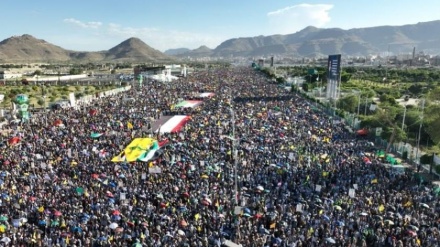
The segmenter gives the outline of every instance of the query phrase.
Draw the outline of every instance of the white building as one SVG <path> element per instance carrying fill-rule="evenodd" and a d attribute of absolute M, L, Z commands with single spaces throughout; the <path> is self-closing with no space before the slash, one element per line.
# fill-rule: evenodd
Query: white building
<path fill-rule="evenodd" d="M 0 71 L 0 80 L 6 80 L 17 79 L 22 78 L 23 75 L 20 73 L 18 73 L 12 72 L 8 70 L 3 70 L 5 71 Z"/>

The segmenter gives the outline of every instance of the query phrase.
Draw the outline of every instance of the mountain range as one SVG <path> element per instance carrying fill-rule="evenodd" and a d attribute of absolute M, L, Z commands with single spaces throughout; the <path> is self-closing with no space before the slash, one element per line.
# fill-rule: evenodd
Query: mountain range
<path fill-rule="evenodd" d="M 227 58 L 236 57 L 286 56 L 307 57 L 326 56 L 330 54 L 341 54 L 345 56 L 362 56 L 378 54 L 388 51 L 395 53 L 411 53 L 414 46 L 419 51 L 435 55 L 440 53 L 440 20 L 400 26 L 384 26 L 350 29 L 346 30 L 338 28 L 318 28 L 311 26 L 292 34 L 234 38 L 225 41 L 213 49 L 204 46 L 191 50 L 186 48 L 170 49 L 163 53 L 151 47 L 138 38 L 130 38 L 108 50 L 89 52 L 67 50 L 55 45 L 27 34 L 8 38 L 0 42 L 0 63 L 35 62 L 119 62 L 141 63 L 146 62 L 175 62 L 180 58 L 215 57 Z"/>
<path fill-rule="evenodd" d="M 128 62 L 132 63 L 153 61 L 158 62 L 171 62 L 176 60 L 176 58 L 165 54 L 149 46 L 138 38 L 129 38 L 111 49 L 103 51 L 91 52 L 84 52 L 67 50 L 27 34 L 24 35 L 11 37 L 0 42 L 0 63 L 29 62 L 77 62 L 81 63 L 86 62 L 104 62 L 108 61 L 119 62 Z"/>
<path fill-rule="evenodd" d="M 239 38 L 235 38 L 224 41 L 220 45 L 213 49 L 208 50 L 204 48 L 202 53 L 201 48 L 173 55 L 180 57 L 198 57 L 202 56 L 207 57 L 252 57 L 278 55 L 283 56 L 309 57 L 324 56 L 331 54 L 341 54 L 351 56 L 363 56 L 382 53 L 388 51 L 395 53 L 411 53 L 414 46 L 419 51 L 423 51 L 429 54 L 440 54 L 440 20 L 435 21 L 423 22 L 415 24 L 399 26 L 383 26 L 363 28 L 357 28 L 345 30 L 338 28 L 318 28 L 311 26 L 292 34 L 263 36 Z"/>

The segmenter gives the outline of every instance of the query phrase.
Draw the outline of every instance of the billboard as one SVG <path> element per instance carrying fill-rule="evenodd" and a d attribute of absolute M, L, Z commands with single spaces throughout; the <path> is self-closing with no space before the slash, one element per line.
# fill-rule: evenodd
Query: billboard
<path fill-rule="evenodd" d="M 341 71 L 341 56 L 342 55 L 339 54 L 335 55 L 329 55 L 328 59 L 327 76 L 327 88 L 326 97 L 329 99 L 337 99 L 339 96 L 339 87 Z"/>

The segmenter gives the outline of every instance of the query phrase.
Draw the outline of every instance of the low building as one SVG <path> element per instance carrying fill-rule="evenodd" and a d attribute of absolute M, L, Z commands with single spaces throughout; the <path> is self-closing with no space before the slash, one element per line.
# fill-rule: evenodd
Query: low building
<path fill-rule="evenodd" d="M 0 71 L 0 80 L 4 80 L 19 79 L 23 76 L 21 73 L 18 73 L 7 70 L 2 70 L 4 71 Z"/>

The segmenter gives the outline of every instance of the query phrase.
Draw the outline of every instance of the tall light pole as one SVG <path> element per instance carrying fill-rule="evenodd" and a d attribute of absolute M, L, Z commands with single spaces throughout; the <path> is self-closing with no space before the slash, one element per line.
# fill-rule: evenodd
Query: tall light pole
<path fill-rule="evenodd" d="M 401 128 L 403 132 L 404 129 L 405 122 L 407 107 L 406 103 L 404 106 L 404 110 L 402 123 L 402 127 Z"/>
<path fill-rule="evenodd" d="M 356 90 L 353 90 L 353 93 L 356 93 L 358 97 L 357 113 L 357 117 L 359 118 L 360 112 L 361 94 L 361 92 Z M 354 129 L 355 125 L 355 120 L 353 116 L 353 122 L 352 124 Z"/>
<path fill-rule="evenodd" d="M 226 135 L 226 138 L 230 139 L 232 143 L 232 150 L 231 156 L 233 160 L 234 180 L 234 205 L 237 206 L 238 204 L 238 195 L 237 166 L 238 161 L 237 158 L 236 142 L 235 125 L 235 113 L 233 107 L 233 94 L 232 89 L 227 86 L 225 86 L 226 88 L 230 90 L 230 108 L 229 108 L 231 116 L 232 132 L 232 137 L 227 137 Z"/>
<path fill-rule="evenodd" d="M 236 144 L 235 125 L 235 113 L 233 109 L 233 105 L 231 104 L 230 112 L 231 112 L 232 132 L 233 138 L 232 136 L 231 142 L 232 140 L 232 155 L 233 159 L 234 179 L 234 199 L 235 205 L 238 205 L 238 195 L 237 168 L 237 155 Z"/>
<path fill-rule="evenodd" d="M 364 116 L 368 115 L 367 114 L 367 109 L 368 101 L 368 97 L 365 97 L 365 101 Z"/>
<path fill-rule="evenodd" d="M 421 131 L 423 124 L 424 113 L 425 99 L 422 99 L 422 111 L 420 119 L 420 123 L 419 128 L 417 142 L 416 155 L 415 160 L 416 158 L 416 163 L 418 161 L 418 166 L 420 166 L 420 160 L 419 162 L 418 159 L 419 152 Z"/>

